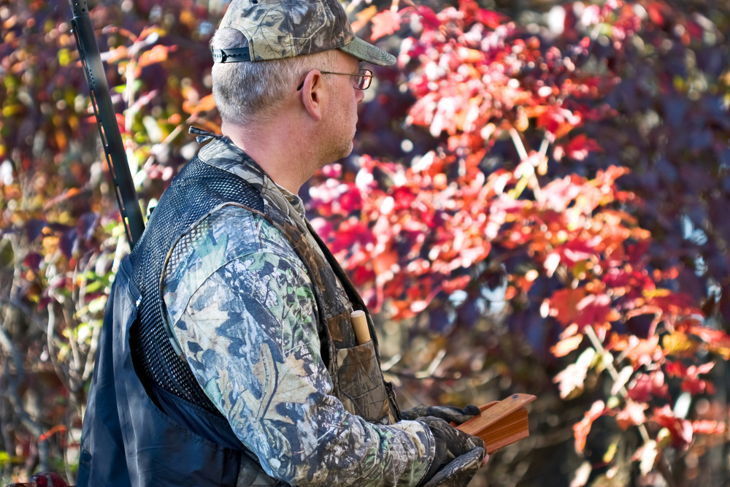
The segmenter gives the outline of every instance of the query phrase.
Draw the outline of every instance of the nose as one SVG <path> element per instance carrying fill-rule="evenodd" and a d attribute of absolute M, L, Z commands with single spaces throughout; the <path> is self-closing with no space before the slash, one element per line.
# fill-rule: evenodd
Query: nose
<path fill-rule="evenodd" d="M 356 89 L 355 88 L 356 100 L 358 104 L 362 102 L 364 98 L 364 90 Z"/>

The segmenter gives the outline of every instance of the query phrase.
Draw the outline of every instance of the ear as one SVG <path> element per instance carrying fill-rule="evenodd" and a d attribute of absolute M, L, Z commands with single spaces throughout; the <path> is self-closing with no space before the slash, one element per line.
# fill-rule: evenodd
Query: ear
<path fill-rule="evenodd" d="M 308 115 L 315 121 L 321 120 L 323 110 L 322 105 L 324 94 L 323 77 L 319 70 L 311 70 L 304 79 L 302 87 L 300 91 L 300 98 L 303 108 Z"/>

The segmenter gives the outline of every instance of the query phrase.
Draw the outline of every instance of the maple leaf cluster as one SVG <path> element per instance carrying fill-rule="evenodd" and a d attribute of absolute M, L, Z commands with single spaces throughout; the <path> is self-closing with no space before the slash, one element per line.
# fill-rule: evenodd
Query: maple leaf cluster
<path fill-rule="evenodd" d="M 434 153 L 425 154 L 413 167 L 407 168 L 399 164 L 382 162 L 366 156 L 361 159 L 360 168 L 352 182 L 329 181 L 310 189 L 311 202 L 320 216 L 312 220 L 314 227 L 330 244 L 332 250 L 352 276 L 355 284 L 364 290 L 364 297 L 371 308 L 379 310 L 386 304 L 390 314 L 396 319 L 408 318 L 426 309 L 432 299 L 440 292 L 448 293 L 465 287 L 470 280 L 469 269 L 476 263 L 486 258 L 490 250 L 490 237 L 495 237 L 499 225 L 491 219 L 484 206 L 494 195 L 494 186 L 476 166 L 484 152 L 474 154 L 460 162 L 463 172 L 450 180 L 443 171 L 446 165 L 455 164 L 454 159 L 440 158 Z"/>
<path fill-rule="evenodd" d="M 415 5 L 369 14 L 373 39 L 397 32 L 410 34 L 401 43 L 398 62 L 414 100 L 405 119 L 407 125 L 425 127 L 440 146 L 403 164 L 361 157 L 356 172 L 347 175 L 338 165 L 336 177 L 309 188 L 316 230 L 326 239 L 364 293 L 370 306 L 398 321 L 427 311 L 431 302 L 443 305 L 444 297 L 474 285 L 479 277 L 475 267 L 495 254 L 525 256 L 521 270 L 509 271 L 505 300 L 526 301 L 536 283 L 550 281 L 557 289 L 545 294 L 539 304 L 541 316 L 560 325 L 560 338 L 550 349 L 555 358 L 579 357 L 554 377 L 563 399 L 584 394 L 587 377 L 608 369 L 611 383 L 609 398 L 597 401 L 574 428 L 575 449 L 582 454 L 594 420 L 604 416 L 613 417 L 620 428 L 638 427 L 646 449 L 668 447 L 687 449 L 696 434 L 724 434 L 725 423 L 690 420 L 670 407 L 680 394 L 713 394 L 714 386 L 707 377 L 715 363 L 706 357 L 730 358 L 730 338 L 724 332 L 705 326 L 703 313 L 690 296 L 676 290 L 677 269 L 650 267 L 651 232 L 641 226 L 631 210 L 643 204 L 634 192 L 620 189 L 620 179 L 631 171 L 626 167 L 610 166 L 589 176 L 554 169 L 566 158 L 574 163 L 601 149 L 599 143 L 580 131 L 586 123 L 614 115 L 604 98 L 620 81 L 607 64 L 597 68 L 590 54 L 610 26 L 610 45 L 618 51 L 645 22 L 661 23 L 662 2 L 650 2 L 643 18 L 630 3 L 614 0 L 598 5 L 575 4 L 564 8 L 563 29 L 571 31 L 572 41 L 558 46 L 527 32 L 503 15 L 479 7 L 475 1 L 463 0 L 438 12 Z M 486 171 L 484 161 L 495 144 L 504 139 L 513 142 L 517 163 Z"/>

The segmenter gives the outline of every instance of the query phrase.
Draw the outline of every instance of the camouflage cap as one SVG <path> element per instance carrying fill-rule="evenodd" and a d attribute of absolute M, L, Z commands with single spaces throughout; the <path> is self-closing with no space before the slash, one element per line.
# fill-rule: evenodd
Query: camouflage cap
<path fill-rule="evenodd" d="M 357 37 L 353 33 L 342 5 L 336 0 L 233 0 L 220 23 L 218 28 L 233 28 L 242 33 L 247 42 L 247 47 L 212 50 L 214 62 L 222 63 L 239 62 L 251 62 L 286 58 L 309 54 L 332 49 L 339 49 L 363 61 L 383 66 L 395 64 L 395 57 L 381 49 Z"/>

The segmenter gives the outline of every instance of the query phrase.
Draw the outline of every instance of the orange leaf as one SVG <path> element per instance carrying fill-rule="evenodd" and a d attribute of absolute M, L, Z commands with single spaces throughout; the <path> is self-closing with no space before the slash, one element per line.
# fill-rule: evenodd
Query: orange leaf
<path fill-rule="evenodd" d="M 695 335 L 705 342 L 706 342 L 710 350 L 722 356 L 726 360 L 730 360 L 730 336 L 722 330 L 716 330 L 706 327 L 698 325 L 691 325 L 688 330 L 691 334 Z"/>
<path fill-rule="evenodd" d="M 726 430 L 726 423 L 712 420 L 697 420 L 691 422 L 693 431 L 698 434 L 713 435 L 723 435 Z"/>
<path fill-rule="evenodd" d="M 197 101 L 188 100 L 183 103 L 183 109 L 186 113 L 190 113 L 191 115 L 195 115 L 202 112 L 207 111 L 213 110 L 216 106 L 214 98 L 212 94 L 210 94 Z"/>
<path fill-rule="evenodd" d="M 374 5 L 369 6 L 356 14 L 356 21 L 352 22 L 351 27 L 354 32 L 360 31 L 372 18 L 377 12 L 377 7 Z"/>
<path fill-rule="evenodd" d="M 577 310 L 578 304 L 586 295 L 586 291 L 582 288 L 576 289 L 564 289 L 555 292 L 549 300 L 550 306 L 550 315 L 555 317 L 558 321 L 564 325 L 569 325 L 575 321 L 577 317 Z"/>
<path fill-rule="evenodd" d="M 138 66 L 142 68 L 146 66 L 166 61 L 169 53 L 176 50 L 177 46 L 171 46 L 155 45 L 155 46 L 141 54 Z"/>
<path fill-rule="evenodd" d="M 371 40 L 374 41 L 384 36 L 392 34 L 400 28 L 401 18 L 400 14 L 391 10 L 386 10 L 375 15 L 372 19 L 372 27 Z"/>
<path fill-rule="evenodd" d="M 49 209 L 68 199 L 72 198 L 80 194 L 82 192 L 77 188 L 70 188 L 60 195 L 53 198 L 44 204 L 44 211 Z"/>
<path fill-rule="evenodd" d="M 388 271 L 391 271 L 392 267 L 398 262 L 398 256 L 396 252 L 386 250 L 378 255 L 373 259 L 373 268 L 376 274 L 382 274 Z"/>
<path fill-rule="evenodd" d="M 575 448 L 578 453 L 583 453 L 586 443 L 587 437 L 590 432 L 593 422 L 605 414 L 607 410 L 603 401 L 599 400 L 594 402 L 589 411 L 585 413 L 584 418 L 573 426 L 573 429 L 575 441 Z"/>
<path fill-rule="evenodd" d="M 578 348 L 583 340 L 583 335 L 577 335 L 570 337 L 566 338 L 560 341 L 550 348 L 550 352 L 556 357 L 564 357 Z"/>
<path fill-rule="evenodd" d="M 67 430 L 66 426 L 62 425 L 56 425 L 40 435 L 39 434 L 38 440 L 40 441 L 44 441 L 51 437 L 52 436 L 57 433 L 65 433 Z"/>

